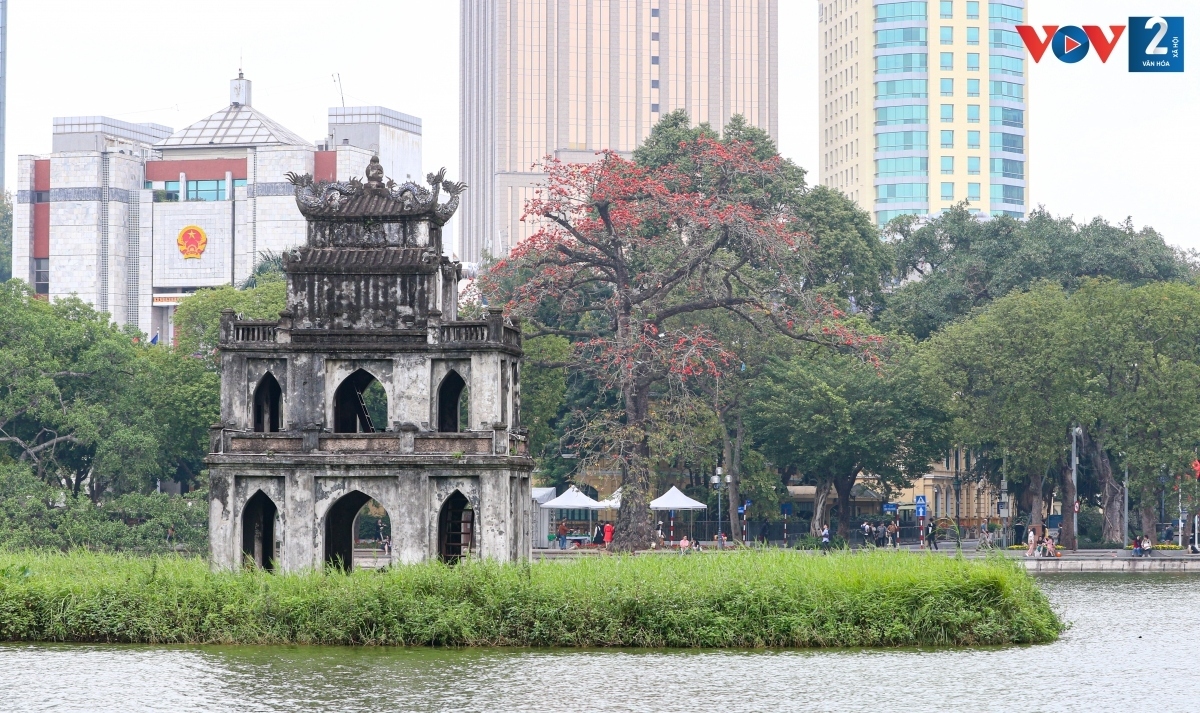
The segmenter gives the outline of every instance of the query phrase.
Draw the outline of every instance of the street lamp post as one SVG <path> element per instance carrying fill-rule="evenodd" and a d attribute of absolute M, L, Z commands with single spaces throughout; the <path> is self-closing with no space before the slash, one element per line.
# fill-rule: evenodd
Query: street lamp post
<path fill-rule="evenodd" d="M 723 467 L 717 466 L 715 475 L 711 479 L 711 483 L 716 490 L 718 495 L 718 532 L 716 538 L 718 547 L 723 547 L 722 538 L 722 504 L 721 495 L 722 477 Z"/>
<path fill-rule="evenodd" d="M 1072 525 L 1072 538 L 1073 550 L 1077 552 L 1078 546 L 1078 515 L 1077 468 L 1078 462 L 1077 441 L 1079 436 L 1082 435 L 1082 429 L 1077 426 L 1072 429 L 1072 473 L 1071 471 L 1073 502 L 1071 503 Z"/>

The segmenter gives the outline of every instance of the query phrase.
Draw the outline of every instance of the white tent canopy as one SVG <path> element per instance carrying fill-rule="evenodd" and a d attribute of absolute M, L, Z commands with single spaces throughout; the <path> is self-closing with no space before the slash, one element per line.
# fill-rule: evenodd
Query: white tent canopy
<path fill-rule="evenodd" d="M 606 500 L 599 501 L 600 509 L 610 509 L 619 510 L 621 505 L 621 489 L 619 486 Z"/>
<path fill-rule="evenodd" d="M 672 486 L 665 494 L 654 500 L 650 504 L 651 510 L 698 510 L 707 509 L 707 505 L 691 498 L 687 496 L 676 487 Z"/>
<path fill-rule="evenodd" d="M 604 509 L 605 506 L 580 491 L 576 486 L 572 485 L 561 495 L 547 502 L 541 503 L 540 507 L 547 509 L 584 509 L 593 510 Z"/>

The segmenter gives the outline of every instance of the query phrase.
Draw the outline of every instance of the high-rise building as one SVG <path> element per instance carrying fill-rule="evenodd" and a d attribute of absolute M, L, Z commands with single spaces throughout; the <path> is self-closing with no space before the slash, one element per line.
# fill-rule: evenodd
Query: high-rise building
<path fill-rule="evenodd" d="M 461 212 L 459 256 L 467 262 L 477 262 L 485 252 L 501 256 L 535 229 L 519 218 L 542 175 L 533 165 L 549 154 L 566 161 L 592 161 L 599 150 L 609 149 L 625 154 L 633 151 L 665 113 L 684 108 L 694 121 L 721 127 L 737 114 L 778 137 L 778 0 L 461 0 L 461 148 L 463 177 L 469 186 Z"/>
<path fill-rule="evenodd" d="M 36 293 L 49 299 L 76 295 L 114 319 L 171 342 L 175 306 L 198 289 L 245 281 L 264 252 L 280 253 L 305 242 L 307 223 L 298 210 L 288 173 L 309 174 L 324 182 L 361 177 L 372 156 L 378 156 L 389 178 L 421 184 L 421 119 L 382 107 L 329 108 L 328 135 L 315 143 L 297 135 L 252 106 L 251 82 L 240 74 L 230 82 L 230 103 L 178 132 L 158 124 L 126 122 L 102 116 L 54 117 L 52 152 L 43 156 L 23 155 L 18 157 L 13 226 L 13 275 L 31 282 Z"/>
<path fill-rule="evenodd" d="M 1029 119 L 1025 51 L 1015 26 L 1024 22 L 1027 0 L 943 0 L 917 1 L 821 0 L 819 25 L 820 69 L 820 183 L 843 191 L 883 224 L 900 214 L 933 215 L 966 199 L 972 211 L 993 215 L 1025 216 L 1029 202 Z"/>
<path fill-rule="evenodd" d="M 0 195 L 5 191 L 5 158 L 6 116 L 7 104 L 6 93 L 7 59 L 8 55 L 7 44 L 7 0 L 0 0 Z"/>

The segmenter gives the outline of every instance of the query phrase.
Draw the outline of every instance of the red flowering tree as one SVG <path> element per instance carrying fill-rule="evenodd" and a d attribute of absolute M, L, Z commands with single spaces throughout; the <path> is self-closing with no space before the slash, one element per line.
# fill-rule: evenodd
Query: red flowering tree
<path fill-rule="evenodd" d="M 679 413 L 701 379 L 718 376 L 736 361 L 705 323 L 705 312 L 726 311 L 758 330 L 784 334 L 795 339 L 854 345 L 860 341 L 855 333 L 838 325 L 839 311 L 803 285 L 811 247 L 810 236 L 798 230 L 790 206 L 803 185 L 798 170 L 775 155 L 763 159 L 761 147 L 735 139 L 723 141 L 702 132 L 678 144 L 677 159 L 648 167 L 605 152 L 594 163 L 572 164 L 546 159 L 544 185 L 526 207 L 525 220 L 534 220 L 540 228 L 480 280 L 485 295 L 508 300 L 508 309 L 530 321 L 530 337 L 555 334 L 569 337 L 575 344 L 568 368 L 596 380 L 611 397 L 612 408 L 591 411 L 574 437 L 592 456 L 617 460 L 623 473 L 622 503 L 615 533 L 615 548 L 629 550 L 648 546 L 652 533 L 648 502 L 651 495 L 651 397 L 670 398 L 677 407 L 663 411 Z"/>

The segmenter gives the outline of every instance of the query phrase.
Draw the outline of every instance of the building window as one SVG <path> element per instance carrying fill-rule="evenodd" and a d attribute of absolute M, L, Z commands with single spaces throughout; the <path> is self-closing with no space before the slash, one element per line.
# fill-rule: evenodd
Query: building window
<path fill-rule="evenodd" d="M 952 0 L 940 0 L 940 18 L 945 19 L 953 19 L 953 4 Z"/>
<path fill-rule="evenodd" d="M 968 175 L 979 175 L 981 168 L 981 159 L 977 156 L 968 157 L 967 171 Z"/>
<path fill-rule="evenodd" d="M 967 149 L 980 149 L 980 131 L 967 131 Z"/>
<path fill-rule="evenodd" d="M 977 53 L 967 53 L 967 71 L 979 71 L 980 67 L 980 55 Z"/>
<path fill-rule="evenodd" d="M 876 186 L 876 203 L 895 203 L 928 202 L 928 183 L 899 183 L 897 184 L 888 184 Z"/>
<path fill-rule="evenodd" d="M 952 175 L 954 172 L 954 157 L 950 156 L 944 156 L 940 158 L 941 174 L 946 175 Z"/>
<path fill-rule="evenodd" d="M 954 148 L 954 130 L 942 130 L 941 133 L 940 144 L 941 148 Z"/>
<path fill-rule="evenodd" d="M 651 57 L 651 64 L 654 65 L 659 65 L 660 61 L 660 57 L 656 55 Z"/>
<path fill-rule="evenodd" d="M 245 187 L 247 184 L 247 179 L 233 179 L 233 188 L 241 187 Z"/>
<path fill-rule="evenodd" d="M 651 112 L 654 113 L 659 113 L 660 107 L 661 106 L 657 103 L 652 103 L 651 106 Z"/>
<path fill-rule="evenodd" d="M 946 201 L 954 201 L 954 182 L 941 182 L 941 200 Z"/>
<path fill-rule="evenodd" d="M 927 20 L 926 1 L 911 1 L 909 2 L 896 2 L 878 5 L 875 9 L 875 22 L 888 22 L 918 20 Z"/>
<path fill-rule="evenodd" d="M 652 8 L 651 11 L 651 17 L 656 17 L 654 18 L 660 17 L 660 10 L 657 8 Z"/>
<path fill-rule="evenodd" d="M 33 258 L 33 277 L 35 294 L 42 295 L 48 295 L 49 291 L 49 258 Z"/>
<path fill-rule="evenodd" d="M 990 160 L 990 176 L 997 177 L 1015 179 L 1024 179 L 1024 162 L 1020 160 L 996 158 Z"/>
<path fill-rule="evenodd" d="M 940 27 L 940 44 L 945 45 L 953 45 L 953 27 L 945 27 Z"/>
<path fill-rule="evenodd" d="M 876 134 L 876 151 L 882 152 L 897 151 L 923 151 L 928 149 L 928 132 L 922 131 L 901 131 Z"/>
<path fill-rule="evenodd" d="M 658 79 L 652 79 L 651 82 L 651 88 L 654 89 L 658 89 L 660 86 L 660 80 Z"/>
<path fill-rule="evenodd" d="M 153 197 L 153 202 L 174 202 L 180 200 L 179 185 L 179 181 L 165 181 L 163 189 L 154 190 Z"/>
<path fill-rule="evenodd" d="M 153 182 L 148 180 L 144 181 L 144 185 L 143 188 L 146 189 L 153 189 Z"/>
<path fill-rule="evenodd" d="M 919 79 L 906 79 L 879 82 L 875 82 L 876 92 L 876 99 L 923 98 L 928 97 L 927 80 Z"/>
<path fill-rule="evenodd" d="M 1000 55 L 991 55 L 989 59 L 990 72 L 994 74 L 1005 74 L 1013 76 L 1024 76 L 1023 68 L 1024 64 L 1023 59 Z"/>
<path fill-rule="evenodd" d="M 967 45 L 980 45 L 980 31 L 978 27 L 967 27 Z"/>
<path fill-rule="evenodd" d="M 1024 205 L 1024 187 L 1020 186 L 997 184 L 991 184 L 991 201 L 994 203 L 1003 203 L 1019 205 Z"/>
<path fill-rule="evenodd" d="M 1023 115 L 1023 110 L 1004 107 L 994 106 L 990 108 L 990 121 L 991 125 L 996 125 L 1009 126 L 1021 128 L 1024 126 Z"/>
<path fill-rule="evenodd" d="M 1014 31 L 998 29 L 993 29 L 989 31 L 990 43 L 990 47 L 994 49 L 1001 49 L 1024 50 L 1022 42 L 1018 33 Z"/>
<path fill-rule="evenodd" d="M 940 64 L 943 72 L 948 72 L 954 68 L 954 52 L 942 52 L 942 55 Z"/>
<path fill-rule="evenodd" d="M 967 119 L 968 123 L 980 123 L 980 105 L 973 104 L 967 106 Z"/>
<path fill-rule="evenodd" d="M 993 23 L 1023 24 L 1023 13 L 1022 8 L 997 2 L 989 2 L 989 21 Z"/>
<path fill-rule="evenodd" d="M 1006 152 L 1010 153 L 1023 154 L 1023 136 L 999 132 L 992 132 L 990 136 L 991 152 Z"/>
<path fill-rule="evenodd" d="M 927 53 L 908 53 L 904 54 L 882 55 L 876 58 L 876 74 L 889 73 L 912 72 L 927 73 Z"/>
<path fill-rule="evenodd" d="M 942 104 L 940 107 L 940 118 L 942 123 L 952 123 L 954 120 L 954 104 Z"/>
<path fill-rule="evenodd" d="M 50 199 L 49 197 L 50 195 L 49 191 L 33 191 L 33 203 L 48 203 Z"/>
<path fill-rule="evenodd" d="M 979 19 L 979 4 L 978 0 L 969 0 L 966 3 L 966 15 L 967 19 Z"/>
<path fill-rule="evenodd" d="M 1023 101 L 1023 87 L 1024 85 L 1010 82 L 998 81 L 989 81 L 990 87 L 991 99 L 996 100 Z"/>
<path fill-rule="evenodd" d="M 651 32 L 651 41 L 659 41 L 659 32 L 655 31 L 656 32 Z"/>
<path fill-rule="evenodd" d="M 927 124 L 927 105 L 921 104 L 919 105 L 908 105 L 877 108 L 875 125 L 879 126 L 888 125 Z"/>
<path fill-rule="evenodd" d="M 928 157 L 919 157 L 907 156 L 903 157 L 882 159 L 876 159 L 876 177 L 917 176 L 928 176 Z"/>
<path fill-rule="evenodd" d="M 940 90 L 941 96 L 947 97 L 949 96 L 953 96 L 954 92 L 953 88 L 954 86 L 954 80 L 951 78 L 942 78 L 940 81 Z"/>
<path fill-rule="evenodd" d="M 920 215 L 923 211 L 916 209 L 901 209 L 895 210 L 876 211 L 877 225 L 883 226 L 895 218 L 904 215 Z"/>
<path fill-rule="evenodd" d="M 223 180 L 209 180 L 187 181 L 187 200 L 192 201 L 220 201 L 225 200 L 225 181 Z"/>
<path fill-rule="evenodd" d="M 922 27 L 905 28 L 882 30 L 875 31 L 875 48 L 884 48 L 910 46 L 927 46 L 926 29 Z"/>
<path fill-rule="evenodd" d="M 980 97 L 980 79 L 967 79 L 967 97 Z"/>

